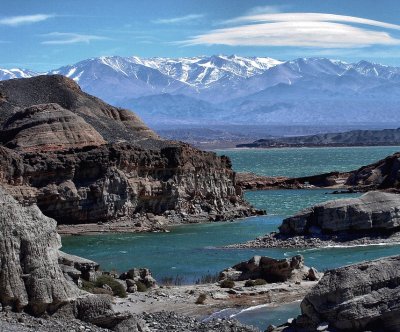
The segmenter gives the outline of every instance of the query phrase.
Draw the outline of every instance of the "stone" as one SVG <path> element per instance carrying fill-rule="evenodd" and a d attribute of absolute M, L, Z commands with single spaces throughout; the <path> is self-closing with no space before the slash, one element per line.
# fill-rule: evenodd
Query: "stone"
<path fill-rule="evenodd" d="M 248 261 L 242 262 L 232 267 L 225 270 L 220 273 L 220 280 L 227 279 L 238 281 L 261 279 L 263 279 L 270 283 L 279 282 L 304 280 L 309 277 L 309 268 L 304 265 L 304 259 L 302 255 L 297 255 L 290 258 L 282 259 L 276 259 L 263 256 L 255 256 Z M 314 269 L 316 274 L 319 273 Z"/>
<path fill-rule="evenodd" d="M 0 302 L 3 306 L 9 306 L 18 311 L 26 310 L 38 315 L 46 312 L 53 312 L 59 307 L 75 299 L 79 294 L 79 290 L 74 284 L 67 281 L 64 276 L 61 268 L 58 263 L 58 250 L 61 246 L 60 238 L 56 231 L 56 221 L 43 215 L 37 206 L 22 206 L 13 198 L 0 188 L 0 259 L 1 263 L 0 272 Z"/>
<path fill-rule="evenodd" d="M 336 331 L 398 331 L 400 327 L 400 256 L 394 256 L 347 266 L 327 271 L 319 282 L 305 297 L 301 304 L 302 315 L 295 321 L 294 325 L 299 328 L 305 328 L 311 330 L 328 326 Z"/>
<path fill-rule="evenodd" d="M 79 319 L 83 321 L 91 323 L 98 326 L 110 329 L 114 328 L 116 326 L 123 321 L 130 318 L 129 314 L 120 313 L 116 313 L 113 309 L 112 301 L 112 297 L 108 295 L 88 295 L 88 296 L 80 298 L 75 302 L 74 307 L 75 316 Z"/>
<path fill-rule="evenodd" d="M 82 277 L 86 280 L 92 282 L 96 281 L 97 277 L 96 270 L 97 272 L 99 268 L 99 264 L 93 261 L 77 256 L 69 254 L 59 251 L 58 263 L 62 266 L 67 266 L 76 270 L 80 272 Z M 69 270 L 72 271 L 72 269 Z"/>
<path fill-rule="evenodd" d="M 317 270 L 315 268 L 311 267 L 308 272 L 307 277 L 308 280 L 313 281 L 319 280 L 319 274 Z"/>

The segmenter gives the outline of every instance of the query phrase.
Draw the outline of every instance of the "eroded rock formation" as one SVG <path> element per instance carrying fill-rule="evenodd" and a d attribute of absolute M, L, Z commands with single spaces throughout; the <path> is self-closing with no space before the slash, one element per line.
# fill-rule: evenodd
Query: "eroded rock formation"
<path fill-rule="evenodd" d="M 56 104 L 39 104 L 25 109 L 10 117 L 4 124 L 1 133 L 0 140 L 8 147 L 27 152 L 61 150 L 67 150 L 71 148 L 79 148 L 87 146 L 99 146 L 106 143 L 97 131 L 80 117 Z"/>
<path fill-rule="evenodd" d="M 27 310 L 35 314 L 40 314 L 47 311 L 53 312 L 59 307 L 76 298 L 80 291 L 65 279 L 58 263 L 58 250 L 61 246 L 60 238 L 56 231 L 56 221 L 44 216 L 36 206 L 23 207 L 12 197 L 0 189 L 0 263 L 0 303 L 4 306 L 9 306 L 18 311 Z"/>
<path fill-rule="evenodd" d="M 327 271 L 320 281 L 306 296 L 301 304 L 302 315 L 297 318 L 293 324 L 294 331 L 315 331 L 318 326 L 326 325 L 328 331 L 400 331 L 400 256 L 396 256 L 357 264 Z"/>
<path fill-rule="evenodd" d="M 200 151 L 185 144 L 161 140 L 131 112 L 108 105 L 96 98 L 82 92 L 76 83 L 64 77 L 55 75 L 0 82 L 0 92 L 3 97 L 0 101 L 0 141 L 4 144 L 0 149 L 0 181 L 7 190 L 21 202 L 37 203 L 39 207 L 46 215 L 56 219 L 59 224 L 83 224 L 103 222 L 127 222 L 129 231 L 162 228 L 168 223 L 189 222 L 203 220 L 221 220 L 251 215 L 256 212 L 243 200 L 241 190 L 236 184 L 235 176 L 228 158 L 217 156 L 213 153 Z"/>

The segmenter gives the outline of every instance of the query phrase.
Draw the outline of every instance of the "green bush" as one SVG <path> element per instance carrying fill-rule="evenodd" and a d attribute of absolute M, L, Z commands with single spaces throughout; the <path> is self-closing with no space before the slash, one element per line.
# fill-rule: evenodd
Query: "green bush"
<path fill-rule="evenodd" d="M 244 286 L 247 287 L 251 287 L 255 286 L 264 285 L 268 283 L 263 279 L 257 279 L 255 280 L 248 280 L 246 281 Z"/>
<path fill-rule="evenodd" d="M 136 281 L 137 291 L 140 292 L 146 292 L 148 288 L 147 287 L 144 283 L 140 281 Z"/>
<path fill-rule="evenodd" d="M 204 304 L 205 301 L 207 297 L 206 294 L 202 293 L 198 296 L 198 297 L 195 303 L 198 304 Z"/>
<path fill-rule="evenodd" d="M 114 296 L 117 296 L 122 298 L 127 297 L 127 295 L 126 291 L 122 285 L 112 277 L 108 275 L 103 275 L 99 277 L 98 277 L 95 283 L 95 286 L 101 288 L 105 285 L 107 285 L 111 287 Z"/>
<path fill-rule="evenodd" d="M 235 282 L 234 281 L 229 279 L 227 279 L 223 280 L 220 284 L 220 287 L 223 288 L 233 288 L 235 286 Z"/>

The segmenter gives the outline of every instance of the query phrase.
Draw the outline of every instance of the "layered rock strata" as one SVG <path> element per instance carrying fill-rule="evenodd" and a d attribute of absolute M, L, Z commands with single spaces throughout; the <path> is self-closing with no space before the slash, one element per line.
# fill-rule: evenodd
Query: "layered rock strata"
<path fill-rule="evenodd" d="M 57 220 L 58 224 L 73 224 L 124 223 L 117 231 L 127 231 L 162 229 L 169 223 L 190 222 L 205 220 L 221 220 L 252 215 L 256 213 L 242 198 L 242 191 L 238 186 L 228 158 L 201 151 L 182 143 L 161 140 L 131 112 L 108 105 L 96 98 L 82 92 L 76 83 L 64 77 L 55 75 L 0 82 L 0 92 L 3 97 L 0 102 L 0 141 L 3 145 L 0 149 L 0 182 L 15 198 L 24 203 L 36 203 L 44 214 Z M 96 230 L 106 230 L 106 227 L 98 226 Z"/>

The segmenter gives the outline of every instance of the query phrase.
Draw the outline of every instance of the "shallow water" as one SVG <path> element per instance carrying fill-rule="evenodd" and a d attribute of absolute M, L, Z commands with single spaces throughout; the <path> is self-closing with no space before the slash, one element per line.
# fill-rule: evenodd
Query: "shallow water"
<path fill-rule="evenodd" d="M 277 326 L 286 323 L 288 319 L 297 317 L 300 313 L 300 302 L 296 302 L 276 307 L 273 307 L 266 305 L 251 307 L 243 310 L 234 308 L 225 309 L 210 316 L 206 321 L 215 318 L 230 318 L 239 320 L 241 323 L 253 326 L 263 331 L 270 325 L 275 325 Z"/>

